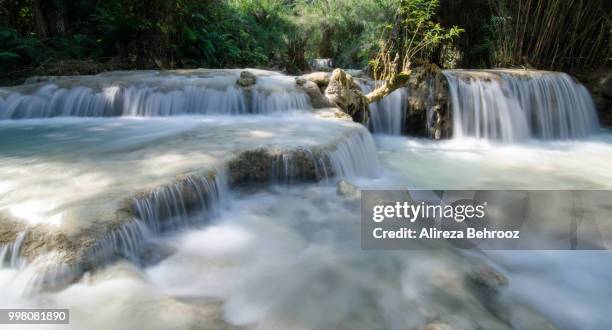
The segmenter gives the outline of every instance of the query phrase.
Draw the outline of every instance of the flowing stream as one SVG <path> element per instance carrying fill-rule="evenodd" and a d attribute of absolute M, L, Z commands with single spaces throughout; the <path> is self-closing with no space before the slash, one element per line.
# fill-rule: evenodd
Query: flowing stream
<path fill-rule="evenodd" d="M 584 137 L 597 131 L 599 126 L 593 102 L 588 91 L 567 74 L 552 72 L 544 72 L 526 73 L 520 70 L 488 71 L 459 70 L 443 72 L 449 81 L 453 116 L 454 138 L 471 137 L 508 142 L 522 142 L 533 138 L 549 140 L 558 139 L 572 139 Z"/>
<path fill-rule="evenodd" d="M 529 251 L 463 252 L 455 250 L 365 251 L 360 248 L 360 202 L 336 194 L 336 180 L 345 179 L 363 189 L 610 189 L 612 185 L 612 134 L 600 128 L 588 92 L 565 75 L 549 73 L 446 72 L 453 106 L 454 139 L 439 141 L 401 136 L 408 90 L 399 90 L 372 107 L 372 134 L 355 123 L 315 118 L 306 95 L 286 76 L 258 70 L 258 83 L 247 91 L 233 85 L 240 71 L 198 70 L 172 73 L 120 72 L 0 89 L 0 195 L 0 213 L 74 233 L 86 225 L 79 219 L 102 218 L 118 205 L 115 199 L 150 186 L 152 194 L 134 200 L 137 212 L 133 223 L 100 240 L 92 254 L 119 254 L 122 258 L 106 259 L 67 286 L 41 291 L 33 289 L 34 283 L 58 280 L 37 277 L 56 256 L 52 251 L 28 263 L 19 256 L 26 233 L 18 234 L 14 242 L 0 247 L 0 308 L 70 308 L 72 329 L 213 329 L 416 329 L 437 321 L 462 329 L 542 328 L 551 325 L 564 329 L 612 328 L 607 309 L 612 305 L 612 287 L 608 284 L 612 255 L 606 251 Z M 222 163 L 244 151 L 260 147 L 299 148 L 311 157 L 319 183 L 304 183 L 292 169 L 292 158 L 283 154 L 275 163 L 270 185 L 230 186 L 230 175 L 222 171 Z M 465 277 L 479 265 L 488 265 L 507 276 L 510 284 L 501 292 L 500 305 L 504 313 L 495 313 L 465 283 Z M 156 188 L 181 174 L 197 174 L 200 168 L 212 169 L 214 176 L 201 176 Z M 205 214 L 189 211 L 193 203 L 210 211 Z"/>

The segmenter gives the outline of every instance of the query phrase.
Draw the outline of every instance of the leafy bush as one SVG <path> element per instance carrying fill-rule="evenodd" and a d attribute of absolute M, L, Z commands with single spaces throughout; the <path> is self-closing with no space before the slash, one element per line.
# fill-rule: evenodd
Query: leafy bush
<path fill-rule="evenodd" d="M 4 72 L 24 64 L 33 63 L 39 63 L 49 56 L 50 51 L 36 37 L 22 37 L 15 29 L 8 27 L 0 27 L 0 69 Z"/>
<path fill-rule="evenodd" d="M 391 22 L 399 6 L 399 0 L 364 0 L 360 1 L 348 0 L 327 1 L 323 0 L 304 0 L 297 2 L 295 23 L 308 35 L 307 46 L 307 58 L 332 58 L 336 66 L 362 68 L 366 66 L 369 60 L 378 50 L 380 38 L 382 37 L 383 28 Z"/>
<path fill-rule="evenodd" d="M 464 30 L 456 26 L 445 28 L 437 20 L 438 0 L 402 0 L 393 24 L 385 31 L 384 44 L 375 58 L 370 63 L 371 70 L 376 80 L 384 80 L 395 79 L 399 74 L 408 72 L 414 62 L 421 61 L 431 62 L 433 55 L 439 53 L 443 45 L 456 39 Z"/>

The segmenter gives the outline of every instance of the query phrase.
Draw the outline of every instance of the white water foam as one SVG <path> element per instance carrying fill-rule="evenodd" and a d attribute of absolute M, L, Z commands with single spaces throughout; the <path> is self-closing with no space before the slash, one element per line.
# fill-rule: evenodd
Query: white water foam
<path fill-rule="evenodd" d="M 370 104 L 370 127 L 373 133 L 378 134 L 402 135 L 408 103 L 408 88 L 401 88 L 396 90 L 379 101 Z M 367 82 L 357 81 L 364 93 L 371 92 L 377 85 L 372 81 L 365 81 Z"/>
<path fill-rule="evenodd" d="M 297 88 L 293 78 L 272 73 L 259 77 L 255 85 L 247 89 L 239 87 L 235 82 L 238 77 L 236 72 L 216 73 L 203 77 L 184 76 L 179 73 L 170 74 L 160 77 L 160 74 L 124 73 L 120 73 L 92 76 L 80 79 L 71 77 L 55 80 L 45 83 L 7 88 L 0 90 L 0 119 L 44 118 L 73 116 L 78 117 L 143 116 L 166 116 L 192 114 L 236 115 L 241 114 L 266 114 L 310 109 L 310 100 L 305 92 Z"/>
<path fill-rule="evenodd" d="M 453 115 L 453 130 L 454 138 L 474 137 L 479 139 L 498 140 L 509 143 L 525 141 L 532 138 L 549 140 L 554 139 L 574 139 L 583 137 L 597 132 L 599 125 L 594 105 L 590 95 L 586 88 L 578 83 L 565 73 L 532 71 L 502 71 L 450 70 L 443 73 L 448 78 Z"/>

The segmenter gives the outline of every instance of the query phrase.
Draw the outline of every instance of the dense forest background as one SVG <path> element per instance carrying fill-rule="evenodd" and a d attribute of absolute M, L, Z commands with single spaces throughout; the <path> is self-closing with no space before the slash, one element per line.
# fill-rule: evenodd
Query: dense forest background
<path fill-rule="evenodd" d="M 0 0 L 0 83 L 17 83 L 30 75 L 87 74 L 116 69 L 167 69 L 201 67 L 267 67 L 294 73 L 308 70 L 308 58 L 331 58 L 336 66 L 348 68 L 366 68 L 390 35 L 398 8 L 408 3 L 415 8 L 428 5 L 436 11 L 435 23 L 444 26 L 457 26 L 463 30 L 459 37 L 439 43 L 437 48 L 422 55 L 443 68 L 466 67 L 525 67 L 571 71 L 609 66 L 612 60 L 612 0 L 245 0 Z"/>

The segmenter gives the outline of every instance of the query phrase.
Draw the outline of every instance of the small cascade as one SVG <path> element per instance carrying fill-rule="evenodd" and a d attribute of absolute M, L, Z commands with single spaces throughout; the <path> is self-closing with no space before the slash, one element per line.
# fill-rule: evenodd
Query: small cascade
<path fill-rule="evenodd" d="M 241 88 L 235 84 L 235 79 L 229 79 L 225 76 L 202 78 L 192 78 L 168 76 L 161 79 L 145 78 L 141 81 L 118 82 L 105 76 L 96 76 L 93 82 L 89 80 L 64 82 L 60 80 L 46 83 L 41 86 L 33 85 L 25 85 L 18 88 L 0 90 L 0 119 L 16 119 L 62 117 L 163 116 L 198 114 L 217 115 L 266 114 L 296 110 L 310 110 L 310 101 L 306 93 L 296 88 L 293 80 L 289 77 L 279 75 L 260 77 L 255 85 L 248 88 Z"/>
<path fill-rule="evenodd" d="M 9 244 L 0 245 L 0 268 L 8 267 L 9 268 L 19 268 L 24 265 L 24 261 L 21 255 L 21 249 L 24 241 L 27 234 L 26 232 L 20 232 L 16 237 L 13 243 Z"/>
<path fill-rule="evenodd" d="M 303 148 L 282 152 L 275 156 L 271 163 L 270 178 L 271 183 L 288 185 L 311 181 L 319 181 L 329 179 L 331 174 L 328 168 L 329 164 L 326 159 L 309 149 Z"/>
<path fill-rule="evenodd" d="M 214 214 L 227 199 L 228 189 L 226 176 L 222 174 L 208 176 L 189 177 L 181 180 L 175 184 L 155 189 L 144 197 L 135 199 L 133 207 L 137 216 L 153 234 L 158 235 L 164 232 L 184 227 L 202 219 L 202 217 L 195 217 L 196 214 Z"/>
<path fill-rule="evenodd" d="M 408 88 L 400 88 L 385 97 L 379 101 L 369 105 L 371 117 L 370 120 L 370 127 L 373 133 L 377 134 L 402 135 L 405 119 L 405 115 L 407 107 Z M 369 93 L 374 89 L 375 85 L 371 80 L 367 82 L 359 82 L 360 87 L 364 93 Z"/>
<path fill-rule="evenodd" d="M 474 71 L 470 70 L 452 70 L 443 72 L 448 80 L 453 111 L 453 130 L 455 138 L 470 137 L 507 142 L 514 142 L 532 139 L 573 139 L 583 137 L 596 131 L 599 126 L 595 108 L 590 95 L 586 88 L 564 73 L 535 71 L 501 70 Z"/>
<path fill-rule="evenodd" d="M 80 251 L 53 251 L 40 255 L 28 263 L 19 255 L 26 236 L 25 232 L 18 234 L 14 242 L 0 247 L 0 268 L 6 267 L 18 269 L 18 273 L 13 281 L 15 294 L 25 295 L 46 290 L 60 288 L 80 277 L 85 271 L 93 266 L 105 264 L 119 256 L 141 265 L 144 248 L 156 237 L 168 231 L 184 227 L 209 218 L 200 216 L 215 214 L 226 199 L 227 189 L 225 174 L 215 176 L 193 177 L 186 178 L 172 185 L 156 189 L 145 197 L 135 199 L 133 205 L 137 218 L 125 221 L 110 229 L 106 235 L 97 239 L 95 243 Z M 64 261 L 73 259 L 79 262 L 69 264 Z"/>
<path fill-rule="evenodd" d="M 333 63 L 332 59 L 328 58 L 315 58 L 317 59 L 312 59 L 308 62 L 312 70 L 317 71 L 331 71 L 333 68 Z"/>
<path fill-rule="evenodd" d="M 87 259 L 93 262 L 106 261 L 112 255 L 118 255 L 140 264 L 141 249 L 146 240 L 152 237 L 150 230 L 140 219 L 135 218 L 120 225 L 109 233 L 105 238 L 98 240 L 94 246 L 89 249 L 89 255 Z"/>
<path fill-rule="evenodd" d="M 377 177 L 380 173 L 380 166 L 378 160 L 376 148 L 372 137 L 366 129 L 362 129 L 357 133 L 352 133 L 345 138 L 338 142 L 334 150 L 328 152 L 326 156 L 331 164 L 334 173 L 336 177 L 344 178 L 361 177 Z"/>
<path fill-rule="evenodd" d="M 252 95 L 252 100 L 250 113 L 257 114 L 265 114 L 290 110 L 306 110 L 310 108 L 310 99 L 305 93 L 284 91 L 269 92 L 258 90 L 253 90 Z"/>
<path fill-rule="evenodd" d="M 379 163 L 374 142 L 368 131 L 362 128 L 357 132 L 353 132 L 344 136 L 332 147 L 322 150 L 316 149 L 312 150 L 303 148 L 282 152 L 276 156 L 272 162 L 270 179 L 271 183 L 290 184 L 308 181 L 322 181 L 334 178 L 375 177 L 379 175 Z"/>
<path fill-rule="evenodd" d="M 69 265 L 64 262 L 66 256 L 60 253 L 54 251 L 37 256 L 32 262 L 24 263 L 12 283 L 12 291 L 22 296 L 25 296 L 47 290 L 56 290 L 65 287 L 65 285 L 74 281 L 79 278 L 83 271 L 78 265 Z"/>

